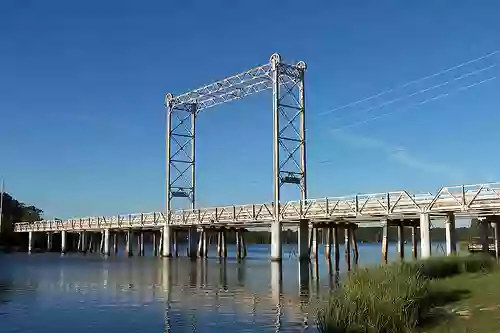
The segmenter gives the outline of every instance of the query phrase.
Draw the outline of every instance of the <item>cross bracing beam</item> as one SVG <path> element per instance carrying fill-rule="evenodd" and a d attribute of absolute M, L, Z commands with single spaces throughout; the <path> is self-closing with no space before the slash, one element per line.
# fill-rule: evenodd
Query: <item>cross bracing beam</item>
<path fill-rule="evenodd" d="M 268 90 L 273 88 L 272 72 L 271 64 L 269 63 L 251 69 L 247 71 L 226 78 L 197 89 L 190 91 L 178 96 L 168 94 L 165 101 L 165 105 L 177 106 L 185 104 L 197 104 L 197 113 L 207 108 L 247 96 L 261 91 Z M 283 70 L 290 75 L 283 77 L 281 84 L 285 84 L 292 80 L 293 75 L 298 75 L 293 65 L 282 64 Z"/>
<path fill-rule="evenodd" d="M 283 222 L 295 222 L 301 219 L 318 220 L 338 220 L 345 219 L 354 223 L 373 222 L 373 219 L 414 217 L 422 213 L 440 215 L 445 212 L 453 212 L 459 215 L 475 217 L 479 216 L 500 215 L 500 182 L 483 184 L 451 186 L 441 188 L 436 195 L 426 194 L 412 194 L 407 191 L 399 191 L 371 194 L 362 194 L 343 197 L 332 197 L 283 202 L 281 204 L 280 217 Z M 177 226 L 197 225 L 202 226 L 225 225 L 243 226 L 250 225 L 268 225 L 274 221 L 274 203 L 238 205 L 170 211 L 170 225 Z M 167 218 L 166 214 L 162 212 L 127 214 L 111 216 L 100 216 L 62 220 L 44 220 L 31 223 L 27 222 L 16 223 L 13 228 L 17 232 L 38 231 L 83 230 L 120 229 L 137 228 L 152 229 L 159 228 L 164 225 Z"/>

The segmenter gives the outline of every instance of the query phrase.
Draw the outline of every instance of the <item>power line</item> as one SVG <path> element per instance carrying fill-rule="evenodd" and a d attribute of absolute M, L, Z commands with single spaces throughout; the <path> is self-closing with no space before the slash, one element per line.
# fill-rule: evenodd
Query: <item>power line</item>
<path fill-rule="evenodd" d="M 377 120 L 383 117 L 394 114 L 407 111 L 414 107 L 417 107 L 428 103 L 452 95 L 450 94 L 461 92 L 494 80 L 498 77 L 494 76 L 487 79 L 482 80 L 466 86 L 463 86 L 449 92 L 438 95 L 415 104 L 409 106 L 405 108 L 396 110 L 391 112 L 384 113 L 361 121 L 352 123 L 338 128 L 333 129 L 332 131 L 339 131 L 348 128 L 360 125 L 375 120 Z"/>
<path fill-rule="evenodd" d="M 496 62 L 495 64 L 476 70 L 467 73 L 439 84 L 432 86 L 428 88 L 425 88 L 413 93 L 399 97 L 393 99 L 382 103 L 378 105 L 370 107 L 354 113 L 358 114 L 362 114 L 370 112 L 374 110 L 379 109 L 397 102 L 417 95 L 423 93 L 445 86 L 453 82 L 461 80 L 468 77 L 490 69 L 498 65 Z"/>
<path fill-rule="evenodd" d="M 445 69 L 430 75 L 420 78 L 409 81 L 401 85 L 395 86 L 391 88 L 374 95 L 363 98 L 346 104 L 327 111 L 320 115 L 329 114 L 348 107 L 353 106 L 366 101 L 385 95 L 396 90 L 404 88 L 411 85 L 428 79 L 434 77 L 438 76 L 451 71 L 465 66 L 472 63 L 477 62 L 481 60 L 489 58 L 499 53 L 500 53 L 500 49 L 491 52 L 487 54 L 473 59 L 459 64 Z"/>

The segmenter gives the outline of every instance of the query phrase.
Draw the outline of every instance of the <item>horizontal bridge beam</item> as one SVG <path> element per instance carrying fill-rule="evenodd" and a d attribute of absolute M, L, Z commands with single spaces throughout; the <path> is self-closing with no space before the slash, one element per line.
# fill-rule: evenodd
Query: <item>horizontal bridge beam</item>
<path fill-rule="evenodd" d="M 389 218 L 414 217 L 422 213 L 440 215 L 446 212 L 452 212 L 463 215 L 472 216 L 500 215 L 500 183 L 494 183 L 443 187 L 436 195 L 426 194 L 411 194 L 406 191 L 400 191 L 372 194 L 363 194 L 344 197 L 335 197 L 282 202 L 280 206 L 281 222 L 295 222 L 302 219 L 317 220 L 334 220 L 344 219 L 359 221 Z M 170 211 L 170 225 L 177 226 L 198 225 L 202 226 L 217 225 L 267 225 L 275 220 L 273 203 L 237 205 L 230 206 Z M 165 225 L 168 216 L 163 212 L 151 212 L 111 216 L 100 216 L 62 220 L 44 220 L 31 223 L 27 222 L 15 223 L 14 230 L 18 232 L 39 231 L 112 229 L 143 228 L 153 228 Z"/>

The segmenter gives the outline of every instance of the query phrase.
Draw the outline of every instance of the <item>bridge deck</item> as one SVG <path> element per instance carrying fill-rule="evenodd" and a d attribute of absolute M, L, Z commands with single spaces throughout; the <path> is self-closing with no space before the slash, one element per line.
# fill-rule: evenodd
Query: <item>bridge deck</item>
<path fill-rule="evenodd" d="M 412 194 L 407 191 L 400 191 L 371 194 L 363 194 L 344 197 L 336 197 L 283 202 L 281 209 L 281 220 L 285 223 L 295 223 L 301 219 L 308 219 L 312 221 L 336 221 L 344 220 L 358 223 L 389 218 L 393 219 L 406 218 L 416 218 L 422 213 L 437 215 L 453 212 L 458 215 L 475 216 L 496 215 L 500 210 L 500 181 L 495 183 L 442 187 L 437 194 Z M 262 204 L 236 205 L 231 206 L 203 208 L 192 210 L 170 211 L 170 225 L 175 226 L 233 226 L 237 227 L 266 226 L 274 221 L 272 202 Z M 122 229 L 134 228 L 151 229 L 160 229 L 167 221 L 167 214 L 163 212 L 152 212 L 107 216 L 99 216 L 61 220 L 46 220 L 30 223 L 26 222 L 16 223 L 14 228 L 16 232 L 40 231 L 81 230 Z"/>

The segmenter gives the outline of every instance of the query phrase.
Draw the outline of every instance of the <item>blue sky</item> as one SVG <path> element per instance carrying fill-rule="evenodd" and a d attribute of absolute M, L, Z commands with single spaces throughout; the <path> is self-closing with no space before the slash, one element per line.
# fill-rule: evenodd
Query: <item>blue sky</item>
<path fill-rule="evenodd" d="M 1 134 L 0 175 L 6 179 L 7 189 L 19 199 L 44 209 L 47 217 L 67 217 L 161 210 L 164 206 L 164 120 L 163 95 L 168 92 L 178 94 L 267 62 L 272 52 L 280 52 L 286 62 L 307 61 L 306 79 L 309 198 L 404 189 L 419 192 L 435 192 L 443 185 L 500 180 L 498 145 L 500 137 L 499 93 L 500 53 L 345 109 L 339 107 L 500 49 L 500 3 L 493 1 L 323 1 L 105 1 L 9 1 L 0 2 L 0 108 Z M 197 137 L 197 200 L 199 206 L 268 201 L 272 199 L 272 115 L 269 91 L 253 97 L 207 110 L 199 117 Z"/>

